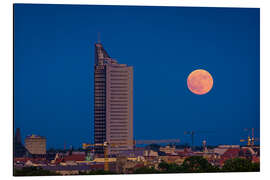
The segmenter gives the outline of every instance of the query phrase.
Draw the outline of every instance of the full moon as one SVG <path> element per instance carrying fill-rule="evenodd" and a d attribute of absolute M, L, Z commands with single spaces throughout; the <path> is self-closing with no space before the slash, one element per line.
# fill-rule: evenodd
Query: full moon
<path fill-rule="evenodd" d="M 187 79 L 187 85 L 190 91 L 194 93 L 194 94 L 201 95 L 208 93 L 212 88 L 213 84 L 213 79 L 211 75 L 208 71 L 201 69 L 197 69 L 199 70 L 194 70 L 194 71 L 190 73 Z"/>

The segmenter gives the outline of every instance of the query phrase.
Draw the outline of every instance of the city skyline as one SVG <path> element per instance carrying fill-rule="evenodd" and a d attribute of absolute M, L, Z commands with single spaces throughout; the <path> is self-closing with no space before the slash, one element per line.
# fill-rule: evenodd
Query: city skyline
<path fill-rule="evenodd" d="M 212 133 L 195 135 L 195 144 L 200 146 L 204 138 L 208 144 L 240 144 L 240 140 L 248 136 L 243 128 L 255 128 L 255 135 L 259 138 L 259 107 L 259 9 L 253 8 L 242 9 L 214 8 L 149 7 L 89 6 L 67 6 L 51 5 L 16 5 L 15 7 L 14 21 L 16 25 L 14 29 L 15 44 L 14 49 L 14 94 L 15 98 L 14 117 L 15 128 L 21 128 L 22 138 L 31 133 L 41 135 L 47 138 L 48 147 L 64 147 L 65 143 L 77 147 L 81 147 L 81 143 L 90 141 L 93 137 L 90 136 L 90 121 L 93 122 L 93 88 L 94 44 L 97 40 L 97 33 L 101 32 L 101 40 L 109 54 L 121 62 L 134 66 L 134 139 L 157 139 L 180 138 L 181 143 L 190 143 L 190 137 L 184 134 L 185 131 L 215 131 Z M 198 96 L 189 92 L 186 82 L 188 76 L 193 70 L 202 68 L 208 70 L 213 76 L 215 83 L 211 92 L 202 96 Z M 96 16 L 102 7 L 106 9 L 102 15 Z"/>

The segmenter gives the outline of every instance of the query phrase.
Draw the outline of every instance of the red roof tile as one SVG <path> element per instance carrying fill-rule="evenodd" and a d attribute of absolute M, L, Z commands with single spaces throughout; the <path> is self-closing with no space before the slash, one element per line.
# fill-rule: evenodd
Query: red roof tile
<path fill-rule="evenodd" d="M 66 156 L 64 157 L 64 161 L 84 161 L 85 159 L 85 155 L 83 154 L 71 154 L 73 155 Z"/>

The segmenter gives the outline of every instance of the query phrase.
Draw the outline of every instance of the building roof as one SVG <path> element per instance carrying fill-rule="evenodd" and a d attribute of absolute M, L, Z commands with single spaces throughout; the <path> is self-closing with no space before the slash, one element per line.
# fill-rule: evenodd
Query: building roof
<path fill-rule="evenodd" d="M 251 155 L 256 155 L 256 152 L 250 147 L 242 147 L 241 149 L 246 155 L 247 152 L 253 154 Z"/>
<path fill-rule="evenodd" d="M 26 139 L 47 139 L 45 137 L 33 134 L 31 135 L 26 136 Z"/>
<path fill-rule="evenodd" d="M 18 158 L 14 158 L 14 162 L 22 162 L 26 163 L 27 161 L 31 161 L 33 163 L 39 163 L 43 162 L 46 163 L 46 161 L 47 163 L 46 158 L 38 158 L 24 157 L 20 157 Z"/>
<path fill-rule="evenodd" d="M 230 158 L 234 158 L 239 156 L 240 149 L 234 148 L 230 149 L 227 149 L 223 155 L 221 156 L 223 157 Z"/>
<path fill-rule="evenodd" d="M 224 154 L 221 155 L 220 164 L 222 165 L 226 160 L 235 158 L 239 157 L 239 155 L 240 149 L 238 148 L 229 148 L 231 149 L 227 149 L 224 153 Z"/>
<path fill-rule="evenodd" d="M 63 158 L 65 162 L 66 161 L 84 161 L 85 159 L 85 154 L 72 154 L 68 156 L 66 156 Z"/>
<path fill-rule="evenodd" d="M 227 150 L 228 149 L 222 148 L 214 148 L 214 153 L 221 155 L 223 155 Z"/>
<path fill-rule="evenodd" d="M 119 155 L 124 156 L 132 157 L 143 156 L 144 152 L 144 149 L 140 149 L 139 151 L 138 149 L 134 151 L 132 150 L 121 151 L 119 154 Z"/>

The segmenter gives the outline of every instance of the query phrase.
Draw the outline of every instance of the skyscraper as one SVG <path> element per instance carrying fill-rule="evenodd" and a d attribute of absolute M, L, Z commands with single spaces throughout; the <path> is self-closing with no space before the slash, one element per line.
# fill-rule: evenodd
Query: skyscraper
<path fill-rule="evenodd" d="M 133 67 L 125 64 L 119 64 L 116 60 L 111 58 L 108 54 L 103 47 L 101 43 L 95 43 L 95 54 L 94 77 L 94 140 L 95 144 L 101 144 L 105 142 L 109 144 L 114 144 L 117 146 L 109 146 L 109 154 L 115 154 L 122 151 L 129 150 L 133 149 L 132 139 L 133 141 Z M 96 153 L 103 153 L 104 150 L 102 146 L 96 148 Z"/>

